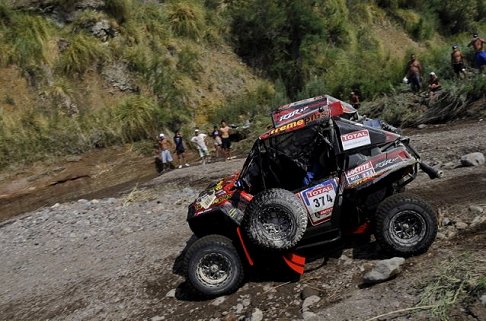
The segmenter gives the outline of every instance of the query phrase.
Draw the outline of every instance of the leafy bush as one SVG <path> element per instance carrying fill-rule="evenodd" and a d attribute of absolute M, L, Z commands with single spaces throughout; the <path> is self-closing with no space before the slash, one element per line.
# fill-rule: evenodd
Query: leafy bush
<path fill-rule="evenodd" d="M 149 98 L 141 96 L 130 96 L 119 104 L 113 111 L 114 120 L 118 127 L 120 135 L 124 142 L 131 142 L 136 141 L 153 136 L 157 129 L 161 127 L 162 115 L 155 101 Z"/>
<path fill-rule="evenodd" d="M 172 31 L 178 35 L 199 41 L 204 34 L 204 31 L 206 27 L 205 20 L 205 13 L 202 7 L 198 3 L 189 1 L 177 2 L 174 1 L 168 5 L 167 9 L 168 11 L 168 20 Z"/>
<path fill-rule="evenodd" d="M 11 63 L 16 64 L 22 67 L 26 67 L 48 62 L 48 50 L 47 45 L 51 35 L 52 27 L 44 18 L 22 13 L 15 13 L 1 6 L 0 14 L 7 18 L 0 24 L 0 33 L 2 40 L 4 50 L 0 55 L 2 56 L 1 60 L 5 63 Z"/>
<path fill-rule="evenodd" d="M 177 69 L 187 74 L 192 76 L 193 78 L 197 78 L 197 76 L 203 69 L 198 59 L 199 55 L 198 51 L 190 46 L 186 46 L 179 52 L 178 56 Z"/>
<path fill-rule="evenodd" d="M 480 16 L 481 10 L 484 10 L 485 5 L 480 3 L 482 1 L 472 0 L 466 0 L 459 2 L 452 0 L 432 0 L 427 2 L 431 9 L 437 13 L 440 20 L 448 32 L 454 34 L 459 32 L 475 30 L 477 22 L 484 18 L 484 16 Z"/>
<path fill-rule="evenodd" d="M 240 123 L 247 120 L 252 120 L 259 115 L 264 115 L 268 118 L 270 111 L 283 104 L 288 103 L 288 99 L 285 94 L 285 88 L 281 83 L 275 87 L 270 83 L 261 81 L 263 82 L 258 83 L 255 89 L 232 98 L 225 104 L 213 110 L 209 116 L 210 123 L 219 123 L 223 118 L 229 122 Z"/>
<path fill-rule="evenodd" d="M 76 73 L 82 74 L 88 69 L 92 67 L 96 64 L 108 60 L 109 56 L 108 49 L 100 44 L 95 38 L 82 34 L 78 34 L 72 38 L 68 47 L 62 54 L 60 62 L 60 67 L 66 75 L 72 75 Z"/>

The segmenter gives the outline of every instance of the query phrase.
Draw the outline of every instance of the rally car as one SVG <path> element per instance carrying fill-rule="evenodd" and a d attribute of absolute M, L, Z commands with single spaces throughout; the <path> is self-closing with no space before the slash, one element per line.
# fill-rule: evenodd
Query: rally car
<path fill-rule="evenodd" d="M 306 250 L 335 242 L 349 235 L 374 235 L 381 248 L 393 255 L 408 256 L 425 252 L 435 239 L 437 231 L 437 218 L 434 208 L 420 197 L 403 192 L 405 186 L 415 178 L 419 168 L 433 178 L 439 178 L 442 173 L 421 161 L 419 156 L 409 144 L 409 138 L 400 135 L 397 130 L 381 122 L 360 117 L 351 105 L 329 96 L 324 95 L 281 106 L 272 115 L 273 127 L 258 138 L 250 152 L 241 171 L 209 185 L 188 208 L 187 221 L 197 240 L 188 247 L 185 257 L 186 277 L 190 285 L 201 294 L 209 297 L 231 293 L 241 285 L 248 269 L 255 268 L 262 259 L 271 257 L 280 259 L 295 273 L 304 274 L 305 257 L 302 253 Z"/>

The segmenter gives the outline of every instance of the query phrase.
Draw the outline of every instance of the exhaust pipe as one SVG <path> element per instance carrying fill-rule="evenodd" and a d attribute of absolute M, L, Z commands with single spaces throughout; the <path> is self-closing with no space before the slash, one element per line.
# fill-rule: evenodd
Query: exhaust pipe
<path fill-rule="evenodd" d="M 443 175 L 443 171 L 442 171 L 431 166 L 423 162 L 419 162 L 420 169 L 427 174 L 430 178 L 430 179 L 441 178 Z"/>

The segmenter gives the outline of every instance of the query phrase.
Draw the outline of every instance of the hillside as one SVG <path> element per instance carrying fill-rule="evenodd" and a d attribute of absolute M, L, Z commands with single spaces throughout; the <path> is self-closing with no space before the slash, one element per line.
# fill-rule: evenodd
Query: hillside
<path fill-rule="evenodd" d="M 0 169 L 19 163 L 28 163 L 62 155 L 79 154 L 92 149 L 129 143 L 142 153 L 151 153 L 151 140 L 158 132 L 180 130 L 188 137 L 195 125 L 205 128 L 223 118 L 236 123 L 250 119 L 257 124 L 273 107 L 291 100 L 327 93 L 346 100 L 351 89 L 359 91 L 364 99 L 369 100 L 402 90 L 400 83 L 406 59 L 411 52 L 417 52 L 427 71 L 435 70 L 446 79 L 453 77 L 448 62 L 450 43 L 460 43 L 469 59 L 472 53 L 465 48 L 472 30 L 485 32 L 486 3 L 480 0 L 463 1 L 460 6 L 450 6 L 451 1 L 431 1 L 425 4 L 419 1 L 290 1 L 280 2 L 197 0 L 172 1 L 112 0 L 0 0 Z M 479 99 L 485 86 L 483 82 L 472 87 L 479 95 L 467 96 L 471 86 L 458 90 L 466 95 L 466 102 Z"/>

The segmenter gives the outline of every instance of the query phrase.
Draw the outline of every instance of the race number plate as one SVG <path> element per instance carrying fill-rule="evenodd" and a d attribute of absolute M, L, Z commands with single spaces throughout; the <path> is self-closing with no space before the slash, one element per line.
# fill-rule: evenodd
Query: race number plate
<path fill-rule="evenodd" d="M 299 195 L 307 210 L 312 225 L 318 225 L 329 220 L 330 220 L 336 197 L 336 192 L 339 179 L 335 178 L 323 182 L 299 193 Z"/>

